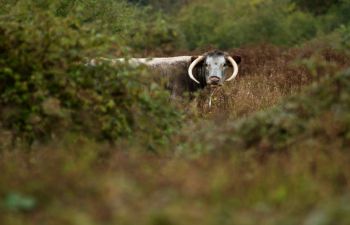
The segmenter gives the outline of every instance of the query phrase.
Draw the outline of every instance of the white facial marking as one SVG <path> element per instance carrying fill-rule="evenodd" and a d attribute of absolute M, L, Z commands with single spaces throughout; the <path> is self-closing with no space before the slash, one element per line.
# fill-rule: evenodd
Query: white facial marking
<path fill-rule="evenodd" d="M 224 76 L 226 60 L 224 56 L 223 55 L 220 55 L 216 56 L 209 56 L 207 57 L 205 62 L 207 66 L 207 71 L 206 75 L 207 83 L 212 83 L 213 79 L 216 80 L 215 83 L 222 83 L 224 80 Z M 218 80 L 219 78 L 219 82 Z"/>

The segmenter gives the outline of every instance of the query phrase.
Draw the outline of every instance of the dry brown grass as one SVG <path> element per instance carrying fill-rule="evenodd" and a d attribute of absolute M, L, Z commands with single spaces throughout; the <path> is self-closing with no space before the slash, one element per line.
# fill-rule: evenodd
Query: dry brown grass
<path fill-rule="evenodd" d="M 228 51 L 232 55 L 238 54 L 242 57 L 242 61 L 239 74 L 235 81 L 228 83 L 225 87 L 214 94 L 212 108 L 208 108 L 208 89 L 200 94 L 197 100 L 198 104 L 199 114 L 206 116 L 224 114 L 233 118 L 237 118 L 248 115 L 254 112 L 268 108 L 277 103 L 283 98 L 299 92 L 307 85 L 313 82 L 320 80 L 322 77 L 335 74 L 339 71 L 350 66 L 350 57 L 323 44 L 310 44 L 301 48 L 293 48 L 289 49 L 268 45 L 252 46 Z"/>

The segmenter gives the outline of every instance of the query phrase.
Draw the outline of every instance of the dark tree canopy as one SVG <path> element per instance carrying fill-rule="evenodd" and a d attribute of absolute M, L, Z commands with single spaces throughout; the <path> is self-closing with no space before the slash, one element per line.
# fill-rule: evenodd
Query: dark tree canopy
<path fill-rule="evenodd" d="M 338 4 L 343 0 L 291 0 L 294 2 L 298 5 L 301 9 L 309 11 L 317 15 L 323 14 L 327 12 L 330 8 L 336 4 Z"/>
<path fill-rule="evenodd" d="M 154 7 L 155 9 L 159 9 L 163 10 L 167 12 L 173 12 L 177 10 L 175 9 L 180 9 L 182 5 L 186 4 L 187 3 L 191 1 L 187 0 L 147 0 L 128 0 L 128 2 L 141 5 L 148 5 Z"/>

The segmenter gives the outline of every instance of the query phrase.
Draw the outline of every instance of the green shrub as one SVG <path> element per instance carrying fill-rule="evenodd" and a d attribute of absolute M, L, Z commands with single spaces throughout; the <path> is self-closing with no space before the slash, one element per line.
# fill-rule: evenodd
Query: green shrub
<path fill-rule="evenodd" d="M 177 1 L 171 0 L 128 0 L 128 2 L 131 2 L 135 4 L 142 5 L 150 6 L 155 9 L 164 11 L 170 13 L 177 13 L 178 9 L 178 8 L 187 3 L 187 0 L 175 0 Z"/>
<path fill-rule="evenodd" d="M 135 51 L 142 51 L 146 49 L 166 49 L 169 51 L 178 48 L 182 43 L 182 35 L 178 32 L 177 27 L 170 23 L 168 18 L 164 14 L 145 7 L 141 8 L 134 5 L 129 4 L 124 0 L 104 0 L 100 1 L 90 0 L 84 1 L 72 0 L 58 0 L 58 2 L 54 8 L 57 15 L 64 16 L 71 15 L 69 16 L 77 17 L 82 23 L 89 24 L 99 31 L 114 36 L 120 41 L 120 45 L 126 45 L 130 47 Z"/>
<path fill-rule="evenodd" d="M 338 30 L 339 33 L 341 38 L 340 42 L 342 47 L 349 51 L 350 51 L 350 24 L 347 26 L 340 26 L 340 28 Z"/>
<path fill-rule="evenodd" d="M 281 45 L 293 45 L 316 36 L 318 23 L 316 19 L 310 14 L 298 11 L 287 1 L 277 1 L 273 0 L 265 1 L 246 1 L 224 0 L 217 0 L 215 1 L 197 1 L 183 8 L 179 17 L 180 26 L 183 31 L 187 41 L 188 47 L 193 48 L 209 45 L 213 45 L 219 48 L 231 48 L 246 44 L 266 42 Z"/>
<path fill-rule="evenodd" d="M 94 67 L 87 67 L 82 63 L 87 56 L 102 54 L 111 44 L 110 39 L 98 33 L 86 26 L 82 26 L 71 17 L 59 18 L 47 12 L 43 12 L 39 10 L 27 17 L 12 17 L 8 20 L 0 22 L 0 129 L 9 130 L 13 135 L 13 141 L 30 142 L 50 139 L 72 133 L 89 137 L 93 139 L 114 141 L 122 137 L 130 137 L 134 136 L 146 138 L 149 144 L 162 142 L 171 134 L 179 123 L 180 114 L 168 102 L 169 96 L 159 85 L 152 81 L 151 75 L 143 68 L 129 68 L 126 64 L 113 67 L 106 65 L 102 65 Z"/>
<path fill-rule="evenodd" d="M 0 14 L 5 14 L 11 12 L 16 14 L 17 16 L 26 15 L 35 8 L 52 12 L 55 15 L 61 17 L 69 17 L 77 19 L 81 23 L 89 26 L 97 32 L 107 34 L 113 37 L 119 46 L 131 47 L 134 52 L 141 51 L 148 49 L 164 49 L 168 51 L 173 50 L 182 45 L 183 40 L 182 36 L 175 25 L 167 21 L 171 20 L 163 14 L 148 7 L 142 7 L 128 3 L 126 0 L 103 0 L 99 1 L 93 0 L 88 0 L 84 1 L 78 0 L 55 0 L 51 1 L 31 0 L 19 0 L 15 1 L 8 1 L 0 2 Z"/>
<path fill-rule="evenodd" d="M 330 9 L 331 8 L 340 3 L 341 0 L 310 0 L 306 1 L 302 0 L 293 0 L 291 1 L 295 3 L 302 9 L 311 12 L 317 15 L 327 13 Z"/>
<path fill-rule="evenodd" d="M 337 5 L 331 8 L 327 14 L 322 17 L 324 17 L 326 28 L 329 29 L 325 31 L 327 31 L 336 29 L 340 26 L 346 25 L 350 25 L 350 17 L 349 13 L 350 9 L 350 1 L 348 0 L 341 0 Z"/>

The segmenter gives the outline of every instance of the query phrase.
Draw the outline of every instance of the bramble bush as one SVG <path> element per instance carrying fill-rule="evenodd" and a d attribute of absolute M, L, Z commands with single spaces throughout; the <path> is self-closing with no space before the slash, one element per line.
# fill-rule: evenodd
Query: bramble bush
<path fill-rule="evenodd" d="M 28 17 L 10 15 L 8 20 L 0 20 L 0 129 L 12 133 L 12 143 L 30 143 L 58 138 L 68 134 L 75 134 L 101 141 L 114 141 L 122 137 L 146 138 L 150 145 L 163 142 L 175 129 L 181 114 L 168 102 L 169 96 L 160 85 L 154 82 L 151 75 L 143 68 L 130 68 L 126 65 L 101 65 L 94 67 L 85 66 L 83 62 L 87 56 L 101 54 L 107 51 L 113 40 L 89 27 L 81 24 L 71 17 L 63 18 L 57 17 L 46 11 L 37 10 Z"/>

